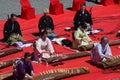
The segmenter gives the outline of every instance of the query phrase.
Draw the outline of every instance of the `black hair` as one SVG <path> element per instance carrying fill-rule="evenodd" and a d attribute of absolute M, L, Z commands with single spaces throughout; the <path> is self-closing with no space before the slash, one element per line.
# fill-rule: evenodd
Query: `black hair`
<path fill-rule="evenodd" d="M 11 15 L 11 19 L 12 18 L 17 15 L 12 13 Z"/>
<path fill-rule="evenodd" d="M 81 7 L 86 6 L 86 4 L 84 2 L 80 4 Z"/>
<path fill-rule="evenodd" d="M 103 36 L 101 39 L 101 43 L 102 42 L 108 43 L 109 41 L 107 36 Z"/>
<path fill-rule="evenodd" d="M 81 28 L 86 29 L 87 27 L 88 26 L 84 23 L 82 23 L 80 24 Z"/>
<path fill-rule="evenodd" d="M 41 38 L 44 34 L 48 34 L 46 30 L 44 30 L 44 31 L 40 33 Z"/>
<path fill-rule="evenodd" d="M 26 58 L 31 56 L 32 55 L 28 52 L 25 52 L 24 56 L 25 60 Z"/>

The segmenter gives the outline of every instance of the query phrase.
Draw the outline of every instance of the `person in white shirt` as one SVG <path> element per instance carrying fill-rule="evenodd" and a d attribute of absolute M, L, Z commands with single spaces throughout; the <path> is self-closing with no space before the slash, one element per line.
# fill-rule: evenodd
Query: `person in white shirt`
<path fill-rule="evenodd" d="M 108 43 L 109 42 L 108 37 L 105 36 L 101 38 L 101 42 L 97 43 L 94 47 L 93 46 L 92 53 L 91 57 L 93 62 L 97 63 L 101 61 L 106 61 L 106 59 L 111 59 L 112 57 L 111 58 L 112 54 L 112 53 Z"/>
<path fill-rule="evenodd" d="M 42 58 L 49 58 L 53 53 L 54 55 L 54 51 L 55 52 L 52 44 L 49 38 L 47 38 L 47 33 L 48 32 L 45 31 L 41 32 L 41 37 L 36 41 L 35 46 L 35 50 L 34 55 L 35 53 L 35 58 L 39 61 L 41 61 Z"/>

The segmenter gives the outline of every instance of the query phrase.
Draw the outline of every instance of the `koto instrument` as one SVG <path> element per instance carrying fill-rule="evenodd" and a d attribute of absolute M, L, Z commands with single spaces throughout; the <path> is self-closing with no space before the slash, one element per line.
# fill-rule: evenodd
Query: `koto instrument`
<path fill-rule="evenodd" d="M 0 69 L 3 68 L 13 65 L 13 63 L 14 63 L 18 60 L 20 60 L 20 58 L 16 58 L 12 59 L 3 61 L 0 61 Z"/>
<path fill-rule="evenodd" d="M 73 68 L 61 69 L 49 70 L 41 73 L 37 76 L 35 76 L 33 80 L 56 80 L 65 78 L 77 75 L 89 73 L 91 71 L 86 67 L 75 67 L 77 68 Z M 10 78 L 9 77 L 13 76 L 13 71 L 8 71 L 10 72 L 2 73 L 0 75 L 0 80 L 8 79 Z M 14 79 L 9 79 L 11 80 L 12 80 Z"/>
<path fill-rule="evenodd" d="M 0 57 L 2 57 L 16 52 L 21 51 L 22 51 L 22 48 L 18 47 L 15 47 L 15 48 L 4 50 L 0 51 Z"/>
<path fill-rule="evenodd" d="M 109 42 L 110 47 L 111 46 L 115 45 L 120 44 L 120 40 L 112 40 L 110 41 Z M 94 44 L 90 44 L 86 46 L 85 45 L 86 50 L 88 50 L 92 49 Z"/>
<path fill-rule="evenodd" d="M 69 77 L 77 75 L 89 73 L 91 71 L 86 67 L 78 67 L 74 68 L 60 69 L 50 70 L 40 73 L 41 74 L 37 76 L 33 79 L 36 80 L 57 80 Z"/>
<path fill-rule="evenodd" d="M 22 48 L 20 47 L 15 47 L 13 48 L 0 51 L 0 57 L 1 57 L 14 53 L 21 51 L 22 51 Z M 23 42 L 27 44 L 28 43 L 32 43 L 35 42 L 33 41 L 37 39 L 35 39 L 26 41 Z"/>
<path fill-rule="evenodd" d="M 10 80 L 6 78 L 8 78 L 12 76 L 13 76 L 13 71 L 8 71 L 10 72 L 0 73 L 0 80 L 4 80 L 5 79 Z M 12 80 L 14 79 L 9 79 Z"/>
<path fill-rule="evenodd" d="M 53 63 L 66 60 L 76 58 L 87 56 L 89 56 L 91 54 L 87 52 L 76 52 L 78 53 L 65 54 L 59 54 L 54 56 L 54 55 L 49 58 L 44 58 L 43 61 L 44 61 L 49 64 L 49 63 Z"/>
<path fill-rule="evenodd" d="M 105 61 L 99 62 L 100 66 L 104 68 L 104 69 L 107 68 L 118 66 L 120 66 L 120 55 L 116 56 L 115 55 L 112 59 L 108 59 Z"/>

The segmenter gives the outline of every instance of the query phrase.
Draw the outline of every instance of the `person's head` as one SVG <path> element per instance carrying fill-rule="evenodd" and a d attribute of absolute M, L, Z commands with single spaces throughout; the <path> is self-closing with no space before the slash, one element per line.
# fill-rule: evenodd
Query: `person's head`
<path fill-rule="evenodd" d="M 43 11 L 45 16 L 47 16 L 49 14 L 49 10 L 46 8 L 45 7 L 44 11 Z"/>
<path fill-rule="evenodd" d="M 86 8 L 86 7 L 85 3 L 82 3 L 81 5 L 81 9 L 83 12 Z"/>
<path fill-rule="evenodd" d="M 101 43 L 104 47 L 107 43 L 108 45 L 109 40 L 107 36 L 103 36 L 101 39 Z"/>
<path fill-rule="evenodd" d="M 87 29 L 87 25 L 85 23 L 81 23 L 80 25 L 80 29 L 83 31 L 85 31 Z"/>
<path fill-rule="evenodd" d="M 120 38 L 120 29 L 117 33 L 116 37 L 119 38 Z"/>
<path fill-rule="evenodd" d="M 47 31 L 45 29 L 42 33 L 41 31 L 41 38 L 44 40 L 46 40 L 47 36 Z"/>
<path fill-rule="evenodd" d="M 29 52 L 25 52 L 24 57 L 25 61 L 27 62 L 31 60 L 31 54 Z"/>
<path fill-rule="evenodd" d="M 11 19 L 12 21 L 16 21 L 16 14 L 11 13 L 13 14 L 11 14 Z"/>

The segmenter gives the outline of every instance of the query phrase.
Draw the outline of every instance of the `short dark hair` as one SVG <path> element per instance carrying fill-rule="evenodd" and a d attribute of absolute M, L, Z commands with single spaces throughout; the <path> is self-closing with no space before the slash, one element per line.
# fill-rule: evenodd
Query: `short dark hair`
<path fill-rule="evenodd" d="M 80 4 L 81 7 L 86 6 L 86 4 L 84 2 Z"/>
<path fill-rule="evenodd" d="M 44 30 L 44 31 L 40 33 L 41 37 L 45 34 L 48 34 L 46 30 Z"/>
<path fill-rule="evenodd" d="M 16 18 L 16 14 L 13 14 L 12 12 L 11 17 L 12 19 L 15 15 Z"/>
<path fill-rule="evenodd" d="M 79 24 L 81 25 L 81 28 L 86 29 L 87 27 L 88 26 L 84 23 Z"/>
<path fill-rule="evenodd" d="M 31 56 L 32 55 L 28 52 L 25 52 L 24 56 L 25 60 L 26 58 Z"/>
<path fill-rule="evenodd" d="M 102 42 L 108 43 L 109 41 L 108 37 L 107 36 L 103 36 L 101 39 L 101 43 Z"/>

